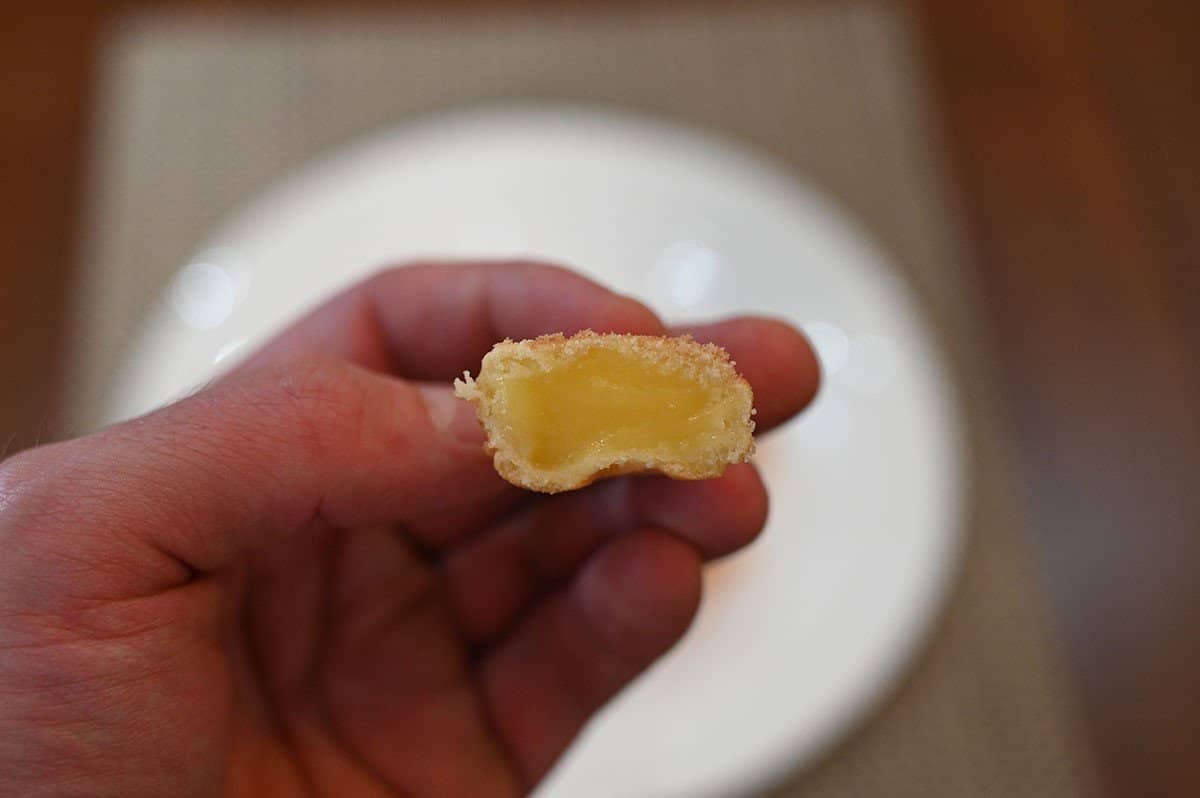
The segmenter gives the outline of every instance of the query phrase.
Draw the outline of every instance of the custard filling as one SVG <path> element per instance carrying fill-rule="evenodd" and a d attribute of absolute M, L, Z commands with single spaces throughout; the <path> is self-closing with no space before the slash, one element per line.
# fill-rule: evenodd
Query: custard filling
<path fill-rule="evenodd" d="M 660 459 L 689 459 L 703 454 L 723 426 L 717 394 L 680 368 L 669 368 L 647 357 L 598 347 L 545 369 L 531 363 L 504 376 L 501 390 L 505 396 L 496 416 L 520 455 L 536 468 L 561 468 L 591 457 L 608 458 L 638 456 Z"/>

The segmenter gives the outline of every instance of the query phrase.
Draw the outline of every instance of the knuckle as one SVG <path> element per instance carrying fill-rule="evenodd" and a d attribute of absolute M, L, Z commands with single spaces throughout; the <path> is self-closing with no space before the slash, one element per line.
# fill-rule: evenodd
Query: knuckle
<path fill-rule="evenodd" d="M 26 517 L 42 513 L 36 508 L 43 508 L 54 493 L 45 489 L 45 483 L 54 470 L 46 466 L 44 449 L 30 449 L 12 456 L 0 463 L 0 519 L 7 521 L 15 517 Z"/>
<path fill-rule="evenodd" d="M 285 362 L 273 368 L 270 380 L 270 389 L 281 405 L 287 424 L 293 431 L 318 447 L 327 442 L 331 433 L 341 437 L 349 430 L 360 430 L 365 424 L 368 402 L 363 382 L 359 373 L 343 361 L 331 358 L 308 356 Z"/>
<path fill-rule="evenodd" d="M 64 530 L 81 526 L 94 517 L 88 506 L 87 496 L 77 489 L 71 450 L 62 451 L 69 443 L 25 451 L 0 464 L 0 548 L 5 566 L 4 579 L 0 579 L 0 613 L 22 606 L 46 605 L 54 596 L 52 573 L 62 560 L 76 556 L 64 543 Z M 81 566 L 94 569 L 94 563 L 85 563 Z"/>
<path fill-rule="evenodd" d="M 350 397 L 349 385 L 351 378 L 348 366 L 334 359 L 311 356 L 306 356 L 273 364 L 267 373 L 265 387 L 271 397 L 285 407 L 304 412 L 324 411 L 345 403 Z"/>

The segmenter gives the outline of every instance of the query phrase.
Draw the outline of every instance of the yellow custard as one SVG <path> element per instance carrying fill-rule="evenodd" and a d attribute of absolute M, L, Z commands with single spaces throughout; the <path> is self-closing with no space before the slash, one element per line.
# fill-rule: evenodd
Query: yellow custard
<path fill-rule="evenodd" d="M 544 369 L 535 364 L 504 378 L 505 401 L 500 406 L 497 419 L 522 455 L 537 468 L 557 468 L 585 458 L 608 455 L 609 459 L 634 455 L 664 459 L 686 457 L 711 446 L 712 437 L 722 431 L 718 392 L 689 376 L 683 366 L 665 367 L 659 361 L 610 348 L 595 348 Z"/>

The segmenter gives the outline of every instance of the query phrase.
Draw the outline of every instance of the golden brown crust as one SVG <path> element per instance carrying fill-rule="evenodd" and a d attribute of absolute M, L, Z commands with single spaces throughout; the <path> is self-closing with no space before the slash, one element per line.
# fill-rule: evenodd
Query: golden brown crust
<path fill-rule="evenodd" d="M 484 358 L 477 380 L 466 374 L 454 383 L 457 396 L 473 404 L 488 438 L 484 449 L 492 456 L 497 473 L 512 484 L 539 492 L 552 493 L 577 489 L 599 479 L 624 474 L 655 472 L 679 479 L 705 479 L 719 476 L 729 464 L 747 461 L 753 453 L 753 398 L 749 384 L 738 374 L 727 352 L 715 344 L 700 344 L 688 336 L 675 337 L 622 334 L 599 334 L 587 329 L 572 336 L 554 334 L 523 341 L 506 340 L 496 344 Z M 498 404 L 504 401 L 497 388 L 502 374 L 515 369 L 544 369 L 596 347 L 613 348 L 661 364 L 664 369 L 684 370 L 702 385 L 719 391 L 728 410 L 721 439 L 702 461 L 660 460 L 633 452 L 588 459 L 557 469 L 538 468 L 523 459 L 509 442 L 497 420 Z"/>

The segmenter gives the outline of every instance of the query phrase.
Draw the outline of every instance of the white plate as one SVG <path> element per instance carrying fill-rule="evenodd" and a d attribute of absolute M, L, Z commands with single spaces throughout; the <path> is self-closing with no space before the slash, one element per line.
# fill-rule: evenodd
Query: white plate
<path fill-rule="evenodd" d="M 531 255 L 566 262 L 680 320 L 746 311 L 784 316 L 804 326 L 819 350 L 827 378 L 816 404 L 798 420 L 765 438 L 759 458 L 773 497 L 769 528 L 755 547 L 710 569 L 701 617 L 680 646 L 597 717 L 539 792 L 540 796 L 728 796 L 760 788 L 808 762 L 846 733 L 898 679 L 945 596 L 960 550 L 964 462 L 957 405 L 940 357 L 905 284 L 866 237 L 818 194 L 774 165 L 692 131 L 618 114 L 558 107 L 509 108 L 454 113 L 390 130 L 294 176 L 240 214 L 180 272 L 136 343 L 111 395 L 110 418 L 131 416 L 178 396 L 213 373 L 229 354 L 254 344 L 306 306 L 381 264 L 428 254 L 466 256 Z"/>

